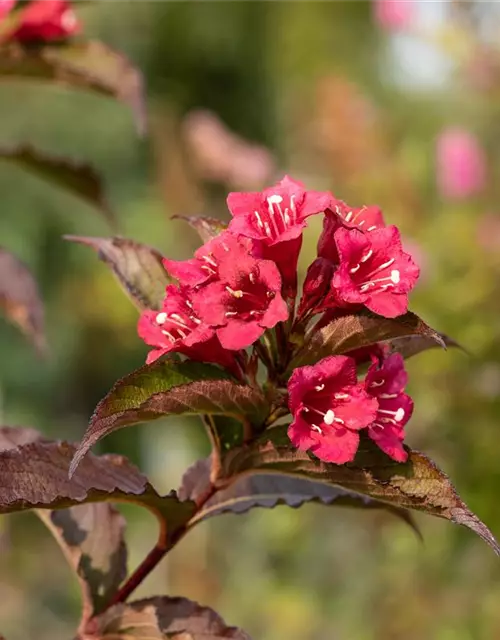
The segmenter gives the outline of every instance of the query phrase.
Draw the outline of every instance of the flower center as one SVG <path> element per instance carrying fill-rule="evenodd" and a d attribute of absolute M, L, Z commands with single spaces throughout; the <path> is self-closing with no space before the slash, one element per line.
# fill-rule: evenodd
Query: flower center
<path fill-rule="evenodd" d="M 201 321 L 193 314 L 184 316 L 178 313 L 171 313 L 161 312 L 156 315 L 155 321 L 157 325 L 162 327 L 161 331 L 163 335 L 167 336 L 169 340 L 173 343 L 179 340 L 185 339 L 193 330 L 195 326 L 201 324 Z"/>
<path fill-rule="evenodd" d="M 359 274 L 352 279 L 364 278 L 361 282 L 357 282 L 360 292 L 364 293 L 370 290 L 371 293 L 384 291 L 397 285 L 400 281 L 401 275 L 399 269 L 392 269 L 388 276 L 376 278 L 374 276 L 388 268 L 395 263 L 395 258 L 390 259 L 376 267 L 369 269 L 363 266 L 373 257 L 373 251 L 371 248 L 360 260 L 360 261 L 349 270 L 352 275 Z"/>
<path fill-rule="evenodd" d="M 277 194 L 269 196 L 266 200 L 267 202 L 267 211 L 263 207 L 260 212 L 255 209 L 254 213 L 259 229 L 264 232 L 268 238 L 275 240 L 293 224 L 297 222 L 297 213 L 293 194 L 290 198 L 290 207 L 282 208 L 283 197 Z"/>
<path fill-rule="evenodd" d="M 241 289 L 236 289 L 226 286 L 226 290 L 230 295 L 228 302 L 229 309 L 225 312 L 225 316 L 229 318 L 237 316 L 244 320 L 255 319 L 255 317 L 264 315 L 269 305 L 270 300 L 274 298 L 275 293 L 267 289 L 263 283 L 257 280 L 254 274 L 250 273 L 247 277 L 249 281 L 240 284 Z"/>

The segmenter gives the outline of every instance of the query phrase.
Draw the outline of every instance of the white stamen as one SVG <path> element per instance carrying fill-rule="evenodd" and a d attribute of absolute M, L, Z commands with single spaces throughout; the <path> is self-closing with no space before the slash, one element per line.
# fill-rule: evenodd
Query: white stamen
<path fill-rule="evenodd" d="M 168 316 L 167 316 L 167 317 L 170 323 L 174 325 L 183 329 L 189 329 L 188 325 L 187 325 L 182 317 L 175 313 Z"/>
<path fill-rule="evenodd" d="M 160 325 L 164 323 L 165 322 L 167 318 L 167 314 L 164 312 L 160 312 L 162 313 L 158 313 L 156 317 L 156 323 Z"/>
<path fill-rule="evenodd" d="M 373 251 L 371 248 L 367 253 L 366 255 L 361 258 L 360 262 L 364 263 L 365 262 L 373 255 Z"/>
<path fill-rule="evenodd" d="M 288 213 L 289 210 L 288 207 L 285 211 L 284 216 L 284 221 L 286 225 L 289 225 L 291 223 L 291 219 Z"/>
<path fill-rule="evenodd" d="M 400 281 L 400 274 L 399 270 L 392 270 L 391 273 L 391 279 L 394 284 L 398 284 Z"/>
<path fill-rule="evenodd" d="M 214 269 L 208 265 L 202 265 L 201 268 L 202 269 L 208 272 L 209 275 L 213 275 L 216 273 Z"/>
<path fill-rule="evenodd" d="M 353 211 L 349 211 L 345 217 L 345 219 L 348 223 L 349 222 L 352 216 Z"/>
<path fill-rule="evenodd" d="M 314 431 L 316 431 L 321 434 L 323 433 L 323 432 L 319 426 L 314 424 L 312 424 L 311 427 Z"/>
<path fill-rule="evenodd" d="M 338 393 L 334 394 L 334 399 L 339 400 L 348 399 L 349 397 L 349 395 L 344 393 Z"/>
<path fill-rule="evenodd" d="M 332 425 L 335 420 L 335 414 L 332 409 L 329 409 L 326 413 L 324 417 L 324 423 L 328 425 Z"/>
<path fill-rule="evenodd" d="M 358 226 L 361 227 L 365 222 L 365 220 L 362 220 L 359 224 L 358 222 Z"/>
<path fill-rule="evenodd" d="M 378 397 L 382 399 L 393 399 L 398 397 L 398 394 L 392 394 L 382 393 L 384 394 L 379 394 Z"/>
<path fill-rule="evenodd" d="M 278 204 L 280 204 L 283 200 L 283 199 L 280 195 L 276 194 L 273 195 L 267 198 L 269 205 Z"/>
<path fill-rule="evenodd" d="M 372 231 L 376 229 L 377 228 L 376 225 L 374 225 L 370 226 L 367 230 L 368 231 Z"/>
<path fill-rule="evenodd" d="M 217 267 L 218 266 L 216 261 L 212 258 L 209 256 L 203 256 L 203 259 L 210 264 L 215 267 Z"/>
<path fill-rule="evenodd" d="M 187 335 L 183 330 L 179 328 L 178 330 L 177 328 L 178 333 L 180 334 L 183 339 L 185 339 Z"/>
<path fill-rule="evenodd" d="M 225 316 L 228 317 L 232 317 L 237 315 L 237 312 L 233 312 L 230 311 L 226 312 L 225 311 Z"/>
<path fill-rule="evenodd" d="M 249 279 L 252 284 L 256 283 L 255 282 L 255 277 L 253 273 L 251 272 L 249 275 Z"/>
<path fill-rule="evenodd" d="M 350 269 L 350 273 L 354 273 L 359 270 L 360 266 L 360 264 L 357 264 L 356 266 Z"/>
<path fill-rule="evenodd" d="M 190 301 L 186 300 L 185 303 L 191 310 L 193 307 L 192 303 Z"/>
<path fill-rule="evenodd" d="M 297 213 L 295 203 L 294 201 L 295 195 L 292 195 L 290 198 L 290 209 L 293 215 L 293 219 L 295 223 L 297 217 Z"/>
<path fill-rule="evenodd" d="M 269 224 L 266 222 L 264 222 L 264 226 L 266 235 L 271 238 L 272 236 L 271 230 Z"/>
<path fill-rule="evenodd" d="M 315 390 L 319 392 L 323 390 L 325 387 L 324 383 L 316 386 L 315 385 Z"/>
<path fill-rule="evenodd" d="M 386 414 L 389 415 L 394 416 L 394 418 L 397 422 L 401 422 L 404 418 L 405 414 L 405 410 L 401 407 L 396 411 L 392 411 L 380 409 L 378 409 L 378 413 Z"/>
<path fill-rule="evenodd" d="M 256 217 L 258 226 L 262 229 L 264 226 L 262 220 L 258 211 L 256 210 L 255 209 L 254 213 Z"/>
<path fill-rule="evenodd" d="M 191 315 L 190 318 L 195 324 L 201 324 L 201 320 L 196 317 L 197 316 Z"/>
<path fill-rule="evenodd" d="M 164 330 L 162 330 L 162 334 L 166 335 L 169 338 L 171 342 L 176 342 L 176 338 L 168 331 Z"/>
<path fill-rule="evenodd" d="M 385 380 L 383 379 L 379 379 L 381 380 L 377 382 L 377 381 L 372 382 L 369 386 L 371 388 L 375 388 L 383 385 L 384 383 L 385 385 Z"/>

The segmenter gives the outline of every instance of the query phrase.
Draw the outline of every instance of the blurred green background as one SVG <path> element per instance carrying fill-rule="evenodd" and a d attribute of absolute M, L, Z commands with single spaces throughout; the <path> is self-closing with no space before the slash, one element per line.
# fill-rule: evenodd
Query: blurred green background
<path fill-rule="evenodd" d="M 150 128 L 147 140 L 137 140 L 129 111 L 113 101 L 59 89 L 2 82 L 0 89 L 0 143 L 19 141 L 94 163 L 104 177 L 122 234 L 155 245 L 170 257 L 185 258 L 198 245 L 194 233 L 169 217 L 176 213 L 228 216 L 223 199 L 228 190 L 256 190 L 288 172 L 311 188 L 329 189 L 353 205 L 379 203 L 388 221 L 398 225 L 423 271 L 411 307 L 437 329 L 459 340 L 471 353 L 430 351 L 408 362 L 416 411 L 407 429 L 409 444 L 431 455 L 451 477 L 469 506 L 500 536 L 500 453 L 498 420 L 500 412 L 500 213 L 499 209 L 500 123 L 500 12 L 496 2 L 416 2 L 415 15 L 405 29 L 390 29 L 375 19 L 371 2 L 102 2 L 75 4 L 89 36 L 97 37 L 129 55 L 146 74 Z M 500 568 L 490 549 L 468 531 L 439 520 L 416 515 L 425 539 L 422 545 L 410 529 L 388 515 L 309 505 L 298 509 L 257 510 L 204 523 L 185 539 L 148 579 L 136 595 L 163 593 L 186 596 L 217 609 L 227 622 L 243 627 L 260 640 L 398 640 L 488 640 L 500 638 Z M 34 271 L 45 299 L 50 356 L 39 360 L 23 337 L 3 320 L 0 326 L 0 409 L 3 423 L 34 426 L 51 437 L 75 440 L 82 436 L 92 410 L 116 379 L 142 364 L 147 350 L 136 335 L 137 314 L 106 269 L 88 248 L 62 241 L 62 234 L 111 235 L 112 231 L 92 208 L 5 164 L 0 164 L 0 243 L 20 256 Z M 54 542 L 33 514 L 24 514 L 0 520 L 0 630 L 10 640 L 51 640 L 71 638 L 79 613 L 78 588 Z M 185 467 L 208 451 L 201 427 L 192 420 L 169 420 L 123 430 L 104 440 L 99 450 L 128 454 L 162 491 L 176 487 Z M 486 155 L 488 182 L 468 197 L 451 198 L 438 189 L 435 140 L 446 127 L 461 127 L 476 136 Z M 155 541 L 155 522 L 141 510 L 129 509 L 130 566 L 134 567 Z M 320 221 L 311 221 L 301 259 L 303 271 L 313 258 Z"/>

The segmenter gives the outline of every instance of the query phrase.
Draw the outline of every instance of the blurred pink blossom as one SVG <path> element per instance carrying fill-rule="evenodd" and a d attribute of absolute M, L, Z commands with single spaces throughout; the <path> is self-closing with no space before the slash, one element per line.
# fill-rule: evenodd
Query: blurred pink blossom
<path fill-rule="evenodd" d="M 0 21 L 8 14 L 14 5 L 16 1 L 17 0 L 0 0 Z"/>
<path fill-rule="evenodd" d="M 486 182 L 487 164 L 485 153 L 477 138 L 467 130 L 456 128 L 450 128 L 441 132 L 436 141 L 437 184 L 442 197 L 458 200 L 466 198 L 483 190 Z"/>
<path fill-rule="evenodd" d="M 415 4 L 414 0 L 372 0 L 373 12 L 376 23 L 381 27 L 388 30 L 398 30 L 407 28 L 411 25 L 415 18 Z"/>
<path fill-rule="evenodd" d="M 275 163 L 272 155 L 266 147 L 249 142 L 230 131 L 217 115 L 207 110 L 197 110 L 187 114 L 183 125 L 185 137 L 187 144 L 200 175 L 206 179 L 224 183 L 235 189 L 251 190 L 260 188 L 267 183 L 275 171 Z"/>

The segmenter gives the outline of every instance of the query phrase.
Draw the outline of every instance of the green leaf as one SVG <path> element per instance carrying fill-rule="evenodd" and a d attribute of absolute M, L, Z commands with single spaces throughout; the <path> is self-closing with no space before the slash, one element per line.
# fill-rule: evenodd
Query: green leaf
<path fill-rule="evenodd" d="M 44 310 L 43 305 L 36 282 L 27 267 L 17 258 L 5 249 L 0 247 L 0 307 L 7 318 L 21 329 L 24 334 L 30 339 L 39 353 L 44 354 L 47 348 L 44 325 Z"/>
<path fill-rule="evenodd" d="M 221 640 L 225 638 L 235 640 L 250 640 L 249 636 L 241 630 L 234 627 L 228 627 L 219 615 L 213 610 L 186 599 L 177 597 L 156 597 L 127 604 L 120 604 L 112 607 L 96 619 L 97 628 L 96 634 L 100 640 L 162 640 L 166 639 L 189 640 Z"/>
<path fill-rule="evenodd" d="M 63 551 L 70 565 L 77 575 L 79 580 L 83 599 L 82 621 L 89 620 L 92 616 L 104 610 L 127 574 L 127 550 L 124 539 L 125 521 L 122 515 L 108 503 L 95 503 L 75 506 L 68 509 L 48 511 L 36 510 L 39 516 L 53 534 Z"/>
<path fill-rule="evenodd" d="M 296 367 L 315 363 L 324 357 L 341 354 L 377 343 L 398 338 L 404 338 L 414 336 L 420 336 L 434 342 L 438 345 L 446 347 L 440 335 L 416 315 L 410 312 L 396 318 L 384 318 L 368 312 L 362 312 L 356 314 L 342 315 L 318 330 L 314 329 L 307 334 L 304 344 L 291 363 L 290 370 Z"/>
<path fill-rule="evenodd" d="M 500 556 L 500 547 L 488 528 L 472 513 L 461 499 L 447 476 L 424 454 L 407 448 L 409 459 L 405 464 L 396 463 L 383 453 L 367 438 L 363 436 L 357 456 L 352 463 L 344 465 L 324 463 L 312 458 L 306 453 L 294 449 L 287 441 L 286 426 L 273 428 L 260 440 L 249 446 L 231 451 L 224 457 L 222 472 L 227 478 L 245 472 L 284 473 L 340 487 L 348 491 L 364 495 L 398 508 L 415 510 L 446 519 L 471 529 L 493 548 L 496 554 Z"/>
<path fill-rule="evenodd" d="M 410 513 L 406 510 L 373 500 L 367 497 L 344 489 L 305 478 L 279 473 L 268 474 L 257 470 L 250 470 L 239 475 L 233 476 L 207 500 L 203 502 L 199 510 L 190 521 L 189 526 L 224 513 L 243 514 L 256 507 L 271 509 L 279 505 L 286 505 L 295 509 L 306 503 L 314 502 L 329 506 L 344 506 L 357 508 L 385 510 L 401 518 L 421 535 Z M 191 500 L 198 502 L 202 496 L 207 495 L 210 485 L 211 460 L 210 458 L 197 461 L 184 475 L 177 495 L 182 500 Z"/>
<path fill-rule="evenodd" d="M 227 227 L 227 223 L 223 222 L 222 220 L 210 217 L 198 216 L 186 216 L 176 215 L 171 218 L 181 220 L 187 222 L 192 228 L 196 230 L 204 243 L 209 241 L 224 231 Z"/>
<path fill-rule="evenodd" d="M 95 170 L 88 164 L 77 162 L 70 158 L 58 157 L 36 149 L 28 145 L 19 145 L 9 146 L 1 145 L 0 150 L 0 159 L 29 172 L 54 186 L 65 190 L 100 211 L 113 226 L 115 222 L 115 217 L 106 199 L 102 182 Z M 0 67 L 1 65 L 1 52 L 0 54 Z"/>
<path fill-rule="evenodd" d="M 237 383 L 225 372 L 216 366 L 188 361 L 177 363 L 169 361 L 158 361 L 150 365 L 146 365 L 119 380 L 107 395 L 97 406 L 71 466 L 71 474 L 90 448 L 100 439 L 118 428 L 171 415 L 204 414 L 221 414 L 233 416 L 241 420 L 259 424 L 266 415 L 267 407 L 263 394 L 259 389 Z"/>
<path fill-rule="evenodd" d="M 115 51 L 101 42 L 90 42 L 71 42 L 65 44 L 26 48 L 16 43 L 11 43 L 0 48 L 0 79 L 51 81 L 55 84 L 88 91 L 115 98 L 129 106 L 132 110 L 139 135 L 144 135 L 146 128 L 146 114 L 142 74 L 124 55 Z"/>
<path fill-rule="evenodd" d="M 162 264 L 163 256 L 155 249 L 143 244 L 124 238 L 116 237 L 110 238 L 84 237 L 67 235 L 65 239 L 88 246 L 97 251 L 99 258 L 109 265 L 128 296 L 140 309 L 161 310 L 165 294 L 165 289 L 172 281 Z"/>

